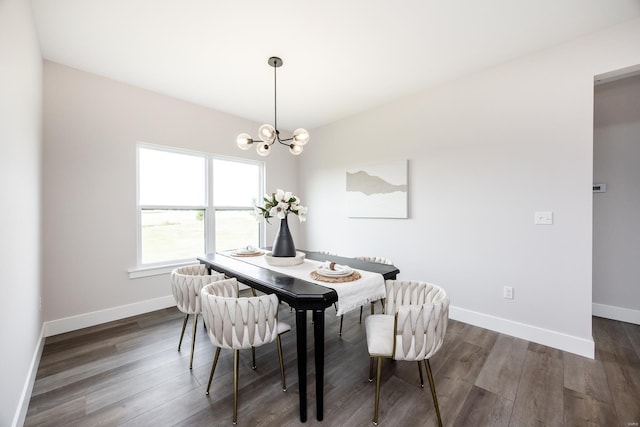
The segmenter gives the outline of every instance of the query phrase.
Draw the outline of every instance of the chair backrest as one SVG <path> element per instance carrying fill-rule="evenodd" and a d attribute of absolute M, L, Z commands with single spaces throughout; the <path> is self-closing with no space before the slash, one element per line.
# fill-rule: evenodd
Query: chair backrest
<path fill-rule="evenodd" d="M 326 255 L 337 256 L 337 253 L 336 253 L 329 251 L 322 250 L 320 251 L 316 251 L 317 253 Z"/>
<path fill-rule="evenodd" d="M 382 257 L 374 256 L 358 256 L 353 258 L 364 261 L 378 263 L 380 264 L 393 265 L 392 261 Z"/>
<path fill-rule="evenodd" d="M 396 314 L 398 306 L 405 305 L 419 305 L 446 297 L 446 293 L 442 289 L 435 285 L 426 282 L 418 281 L 386 280 L 386 289 L 385 314 Z"/>
<path fill-rule="evenodd" d="M 234 278 L 208 284 L 201 290 L 202 312 L 209 337 L 214 346 L 229 349 L 245 349 L 262 345 L 274 341 L 278 335 L 277 315 L 279 303 L 277 296 L 272 294 L 246 298 L 242 297 L 238 298 L 238 281 Z"/>
<path fill-rule="evenodd" d="M 386 280 L 387 296 L 385 307 L 385 312 L 396 316 L 395 325 L 394 360 L 421 360 L 429 358 L 438 351 L 442 344 L 447 329 L 449 308 L 449 299 L 443 289 L 431 283 L 415 281 Z"/>
<path fill-rule="evenodd" d="M 193 314 L 200 313 L 201 309 L 200 298 L 200 291 L 206 285 L 212 282 L 225 279 L 224 273 L 212 271 L 210 275 L 205 264 L 194 264 L 174 269 L 171 274 L 171 287 L 175 302 L 179 310 L 185 313 Z"/>

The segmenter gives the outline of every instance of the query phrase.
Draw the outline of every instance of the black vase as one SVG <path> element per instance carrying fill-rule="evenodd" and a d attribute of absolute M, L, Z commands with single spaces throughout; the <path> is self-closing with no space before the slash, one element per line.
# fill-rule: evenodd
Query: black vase
<path fill-rule="evenodd" d="M 272 256 L 277 257 L 296 257 L 296 251 L 292 236 L 288 226 L 287 217 L 286 217 L 280 221 L 279 229 L 275 237 L 274 243 L 272 249 Z"/>

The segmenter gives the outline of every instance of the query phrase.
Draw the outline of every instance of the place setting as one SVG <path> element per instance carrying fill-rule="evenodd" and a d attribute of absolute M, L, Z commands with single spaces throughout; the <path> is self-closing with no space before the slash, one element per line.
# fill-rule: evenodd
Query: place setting
<path fill-rule="evenodd" d="M 251 245 L 248 245 L 245 247 L 233 250 L 230 254 L 235 257 L 251 257 L 260 256 L 264 254 L 264 251 Z"/>
<path fill-rule="evenodd" d="M 324 261 L 317 269 L 313 270 L 310 274 L 313 279 L 320 281 L 332 283 L 348 282 L 357 280 L 361 278 L 360 272 L 354 270 L 347 265 L 343 265 L 328 261 Z"/>

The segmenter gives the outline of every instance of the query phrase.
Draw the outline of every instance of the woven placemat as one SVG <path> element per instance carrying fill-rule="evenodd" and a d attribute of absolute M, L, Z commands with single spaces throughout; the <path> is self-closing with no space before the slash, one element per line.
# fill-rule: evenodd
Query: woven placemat
<path fill-rule="evenodd" d="M 327 277 L 319 274 L 315 271 L 311 271 L 310 276 L 315 280 L 330 283 L 341 283 L 355 281 L 361 278 L 360 272 L 355 271 L 351 274 L 347 276 L 339 277 Z"/>
<path fill-rule="evenodd" d="M 238 257 L 251 257 L 260 256 L 264 255 L 264 252 L 260 251 L 259 252 L 246 254 L 232 252 L 231 255 L 231 256 Z"/>

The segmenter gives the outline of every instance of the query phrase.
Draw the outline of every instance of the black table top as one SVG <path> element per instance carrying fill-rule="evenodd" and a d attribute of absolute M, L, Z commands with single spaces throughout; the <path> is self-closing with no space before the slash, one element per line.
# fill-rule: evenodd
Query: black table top
<path fill-rule="evenodd" d="M 213 269 L 231 277 L 235 277 L 240 281 L 264 293 L 276 293 L 280 299 L 296 309 L 324 309 L 337 301 L 338 297 L 334 289 L 301 279 L 293 277 L 245 262 L 240 259 L 221 254 L 211 253 L 197 259 Z M 353 268 L 379 273 L 386 279 L 394 279 L 399 272 L 396 266 L 368 262 L 345 257 L 335 256 L 309 251 L 303 251 L 307 259 L 319 261 L 331 261 L 341 264 L 348 265 Z"/>

